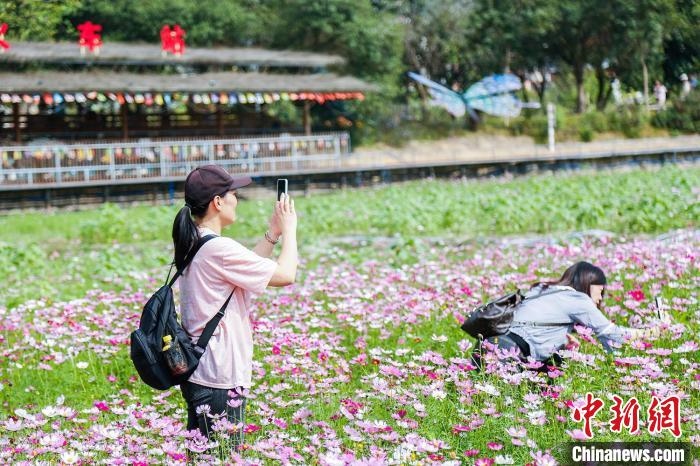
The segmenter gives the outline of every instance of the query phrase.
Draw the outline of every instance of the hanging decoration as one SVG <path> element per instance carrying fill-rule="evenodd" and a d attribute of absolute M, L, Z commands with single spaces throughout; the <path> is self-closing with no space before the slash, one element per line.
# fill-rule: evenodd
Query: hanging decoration
<path fill-rule="evenodd" d="M 0 23 L 0 53 L 3 53 L 10 48 L 10 44 L 6 41 L 5 40 L 5 35 L 8 29 L 8 24 L 6 23 Z"/>
<path fill-rule="evenodd" d="M 92 21 L 86 21 L 75 28 L 80 32 L 79 43 L 81 56 L 86 56 L 86 49 L 98 57 L 100 49 L 103 44 L 101 37 L 102 26 L 91 22 Z"/>
<path fill-rule="evenodd" d="M 42 102 L 47 105 L 59 105 L 63 103 L 86 103 L 92 101 L 103 102 L 115 102 L 120 105 L 129 104 L 153 105 L 170 107 L 177 104 L 182 104 L 191 101 L 195 104 L 217 104 L 233 106 L 237 104 L 271 104 L 277 101 L 312 101 L 321 104 L 332 101 L 341 100 L 364 100 L 364 95 L 358 92 L 352 93 L 319 93 L 303 92 L 298 94 L 282 92 L 278 93 L 243 92 L 237 93 L 196 93 L 192 94 L 182 93 L 143 93 L 111 92 L 105 93 L 94 91 L 89 91 L 82 93 L 69 93 L 15 94 L 6 93 L 0 94 L 0 103 L 15 103 L 38 104 Z"/>
<path fill-rule="evenodd" d="M 183 55 L 185 50 L 185 43 L 184 39 L 185 35 L 185 30 L 182 29 L 179 24 L 175 24 L 173 28 L 166 24 L 162 27 L 160 32 L 162 55 L 164 58 L 169 53 L 173 54 L 174 56 L 179 57 Z"/>

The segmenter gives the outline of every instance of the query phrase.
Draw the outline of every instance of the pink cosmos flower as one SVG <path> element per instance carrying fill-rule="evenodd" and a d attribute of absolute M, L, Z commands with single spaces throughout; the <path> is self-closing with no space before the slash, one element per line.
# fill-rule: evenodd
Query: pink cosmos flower
<path fill-rule="evenodd" d="M 13 431 L 17 431 L 22 429 L 23 425 L 21 419 L 16 419 L 10 418 L 6 421 L 5 422 L 5 426 L 4 424 L 5 429 L 12 432 Z"/>
<path fill-rule="evenodd" d="M 173 460 L 178 461 L 186 461 L 187 459 L 187 455 L 182 453 L 174 452 L 169 452 L 167 453 Z"/>
<path fill-rule="evenodd" d="M 454 425 L 452 430 L 453 434 L 457 435 L 458 434 L 462 432 L 467 432 L 473 430 L 467 425 Z"/>
<path fill-rule="evenodd" d="M 573 431 L 569 430 L 566 430 L 566 433 L 574 440 L 588 440 L 589 438 L 583 430 L 579 429 L 574 429 Z"/>
<path fill-rule="evenodd" d="M 227 405 L 233 408 L 237 408 L 241 406 L 243 404 L 244 400 L 243 398 L 233 398 L 228 400 L 227 401 Z"/>
<path fill-rule="evenodd" d="M 641 289 L 637 288 L 638 289 L 631 290 L 628 294 L 632 299 L 638 302 L 640 302 L 644 300 L 645 299 L 645 295 L 643 291 Z"/>
<path fill-rule="evenodd" d="M 282 419 L 278 418 L 274 418 L 273 422 L 278 428 L 282 429 L 286 429 L 288 425 L 287 426 L 287 422 Z"/>
<path fill-rule="evenodd" d="M 94 405 L 95 407 L 102 412 L 109 411 L 110 408 L 109 407 L 106 402 L 102 401 L 98 401 L 94 403 Z"/>
<path fill-rule="evenodd" d="M 558 463 L 555 458 L 551 455 L 549 451 L 546 452 L 538 451 L 535 453 L 531 453 L 532 458 L 533 456 L 535 466 L 557 466 Z"/>
<path fill-rule="evenodd" d="M 488 444 L 487 442 L 487 447 L 492 450 L 497 451 L 501 450 L 503 448 L 503 444 L 496 442 L 489 442 Z"/>
<path fill-rule="evenodd" d="M 248 434 L 251 433 L 261 430 L 261 427 L 257 425 L 253 424 L 248 424 L 244 429 L 244 433 Z"/>
<path fill-rule="evenodd" d="M 523 438 L 527 435 L 527 431 L 524 427 L 520 426 L 521 427 L 509 427 L 506 431 L 511 437 L 522 438 Z"/>

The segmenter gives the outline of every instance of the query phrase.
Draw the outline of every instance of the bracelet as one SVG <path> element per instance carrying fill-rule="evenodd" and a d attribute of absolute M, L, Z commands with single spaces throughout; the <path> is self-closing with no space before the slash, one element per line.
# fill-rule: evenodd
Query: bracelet
<path fill-rule="evenodd" d="M 271 238 L 269 230 L 265 232 L 265 239 L 273 245 L 276 245 L 279 241 L 279 236 L 277 240 L 274 240 Z"/>

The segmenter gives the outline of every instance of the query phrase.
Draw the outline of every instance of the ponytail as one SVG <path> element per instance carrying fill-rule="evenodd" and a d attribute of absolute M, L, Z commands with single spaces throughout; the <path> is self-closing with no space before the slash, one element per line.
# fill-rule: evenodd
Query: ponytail
<path fill-rule="evenodd" d="M 186 258 L 188 254 L 197 244 L 199 240 L 199 234 L 197 227 L 192 218 L 192 214 L 190 206 L 186 204 L 177 214 L 173 224 L 172 235 L 174 247 L 174 263 L 178 271 L 182 271 L 184 267 Z"/>

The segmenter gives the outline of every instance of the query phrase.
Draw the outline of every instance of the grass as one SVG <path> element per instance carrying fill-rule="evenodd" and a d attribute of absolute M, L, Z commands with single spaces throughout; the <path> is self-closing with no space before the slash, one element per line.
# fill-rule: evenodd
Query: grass
<path fill-rule="evenodd" d="M 511 180 L 463 181 L 417 181 L 364 190 L 354 189 L 296 200 L 299 217 L 299 240 L 303 252 L 312 252 L 335 238 L 359 235 L 369 238 L 380 236 L 394 237 L 395 262 L 411 261 L 421 244 L 416 238 L 433 236 L 470 237 L 575 231 L 597 229 L 620 233 L 654 233 L 696 226 L 700 215 L 697 188 L 700 184 L 700 168 L 668 166 L 660 169 L 594 172 L 579 174 L 538 175 Z M 5 288 L 0 293 L 0 304 L 11 307 L 37 296 L 79 297 L 96 286 L 113 289 L 142 282 L 146 273 L 165 278 L 165 269 L 171 258 L 170 230 L 179 206 L 142 206 L 126 208 L 108 203 L 100 208 L 76 212 L 42 212 L 5 215 L 0 223 L 0 268 L 6 272 Z M 223 232 L 251 246 L 264 231 L 271 208 L 268 201 L 245 201 L 239 204 L 237 223 Z M 344 260 L 363 260 L 362 249 L 344 256 Z"/>
<path fill-rule="evenodd" d="M 455 319 L 469 307 L 511 285 L 532 282 L 531 273 L 546 277 L 582 255 L 607 264 L 611 281 L 619 286 L 607 297 L 608 305 L 621 307 L 620 324 L 637 311 L 628 302 L 627 291 L 640 288 L 648 298 L 661 293 L 671 305 L 675 320 L 687 328 L 681 339 L 666 333 L 654 346 L 673 349 L 697 336 L 697 318 L 691 307 L 697 304 L 697 272 L 663 240 L 648 240 L 650 235 L 698 227 L 700 168 L 668 166 L 660 169 L 535 176 L 515 180 L 463 181 L 425 181 L 297 199 L 303 262 L 298 287 L 261 297 L 259 319 L 267 326 L 257 332 L 254 362 L 266 375 L 254 375 L 258 396 L 249 403 L 248 421 L 264 429 L 247 437 L 252 442 L 281 437 L 286 447 L 308 447 L 311 433 L 323 437 L 325 426 L 337 433 L 339 444 L 360 456 L 370 456 L 370 446 L 392 451 L 397 444 L 362 433 L 363 441 L 353 441 L 344 428 L 362 430 L 358 420 L 338 414 L 344 399 L 363 404 L 361 421 L 382 421 L 402 435 L 413 432 L 433 442 L 444 441 L 451 449 L 438 449 L 444 460 L 465 460 L 464 450 L 478 448 L 481 456 L 512 455 L 516 465 L 531 461 L 530 449 L 510 446 L 506 428 L 523 425 L 540 449 L 553 448 L 569 438 L 564 431 L 578 427 L 572 421 L 556 422 L 556 414 L 568 419 L 570 411 L 560 403 L 592 390 L 598 396 L 630 389 L 646 407 L 652 381 L 692 394 L 684 403 L 686 412 L 698 413 L 697 368 L 688 364 L 697 352 L 645 355 L 665 371 L 660 377 L 635 376 L 636 382 L 621 381 L 632 373 L 595 345 L 584 342 L 584 352 L 596 358 L 595 366 L 573 361 L 558 383 L 561 389 L 558 399 L 539 398 L 548 420 L 544 426 L 528 422 L 526 395 L 547 389 L 535 383 L 510 384 L 496 375 L 449 369 L 456 359 L 468 357 L 457 344 L 467 338 Z M 109 343 L 115 335 L 127 334 L 140 302 L 137 292 L 151 293 L 163 279 L 170 256 L 169 231 L 177 206 L 124 208 L 109 204 L 90 211 L 14 214 L 1 218 L 0 261 L 6 286 L 0 292 L 0 346 L 4 359 L 0 364 L 0 421 L 17 416 L 17 410 L 40 411 L 62 396 L 62 404 L 76 410 L 76 421 L 58 418 L 34 432 L 22 431 L 0 436 L 16 446 L 52 432 L 71 432 L 74 437 L 66 448 L 89 443 L 90 425 L 111 426 L 142 447 L 153 463 L 166 461 L 155 453 L 169 438 L 147 431 L 148 421 L 182 420 L 184 406 L 177 390 L 157 394 L 136 379 L 125 342 Z M 239 223 L 223 232 L 251 245 L 264 230 L 270 202 L 246 201 L 239 204 Z M 499 242 L 499 236 L 545 234 L 554 239 L 508 244 Z M 16 452 L 17 458 L 57 462 L 56 452 Z M 408 399 L 404 402 L 371 388 L 378 378 Z M 453 434 L 452 428 L 482 417 L 484 424 L 467 433 Z M 639 440 L 634 436 L 598 431 L 596 440 Z M 569 233 L 584 230 L 613 231 L 613 240 Z M 310 409 L 312 422 L 290 422 L 301 407 Z M 404 428 L 395 415 L 402 409 L 419 424 Z M 152 409 L 135 432 L 131 412 Z M 501 394 L 495 397 L 473 388 L 477 383 L 493 385 Z M 274 417 L 288 421 L 288 428 L 277 431 L 269 424 Z M 403 377 L 382 374 L 383 367 L 394 366 L 406 373 Z M 497 439 L 505 445 L 503 451 L 491 452 L 487 444 Z M 318 455 L 304 453 L 302 464 L 318 464 Z M 425 454 L 407 451 L 407 460 L 427 461 Z M 443 357 L 449 366 L 423 360 L 433 354 Z M 462 285 L 473 289 L 473 297 L 455 293 Z M 108 402 L 110 410 L 98 413 L 97 400 Z M 638 356 L 640 351 L 626 347 L 620 356 Z M 328 382 L 328 386 L 309 396 L 311 386 Z M 687 435 L 697 435 L 697 429 L 686 423 Z M 350 362 L 364 353 L 366 364 Z M 90 330 L 72 330 L 65 325 L 81 325 Z M 55 335 L 43 325 L 54 321 Z M 281 355 L 272 354 L 272 345 L 280 346 Z M 95 291 L 114 292 L 101 298 Z M 91 459 L 108 458 L 104 451 Z M 66 360 L 56 362 L 57 352 Z M 672 440 L 666 432 L 659 439 Z"/>

